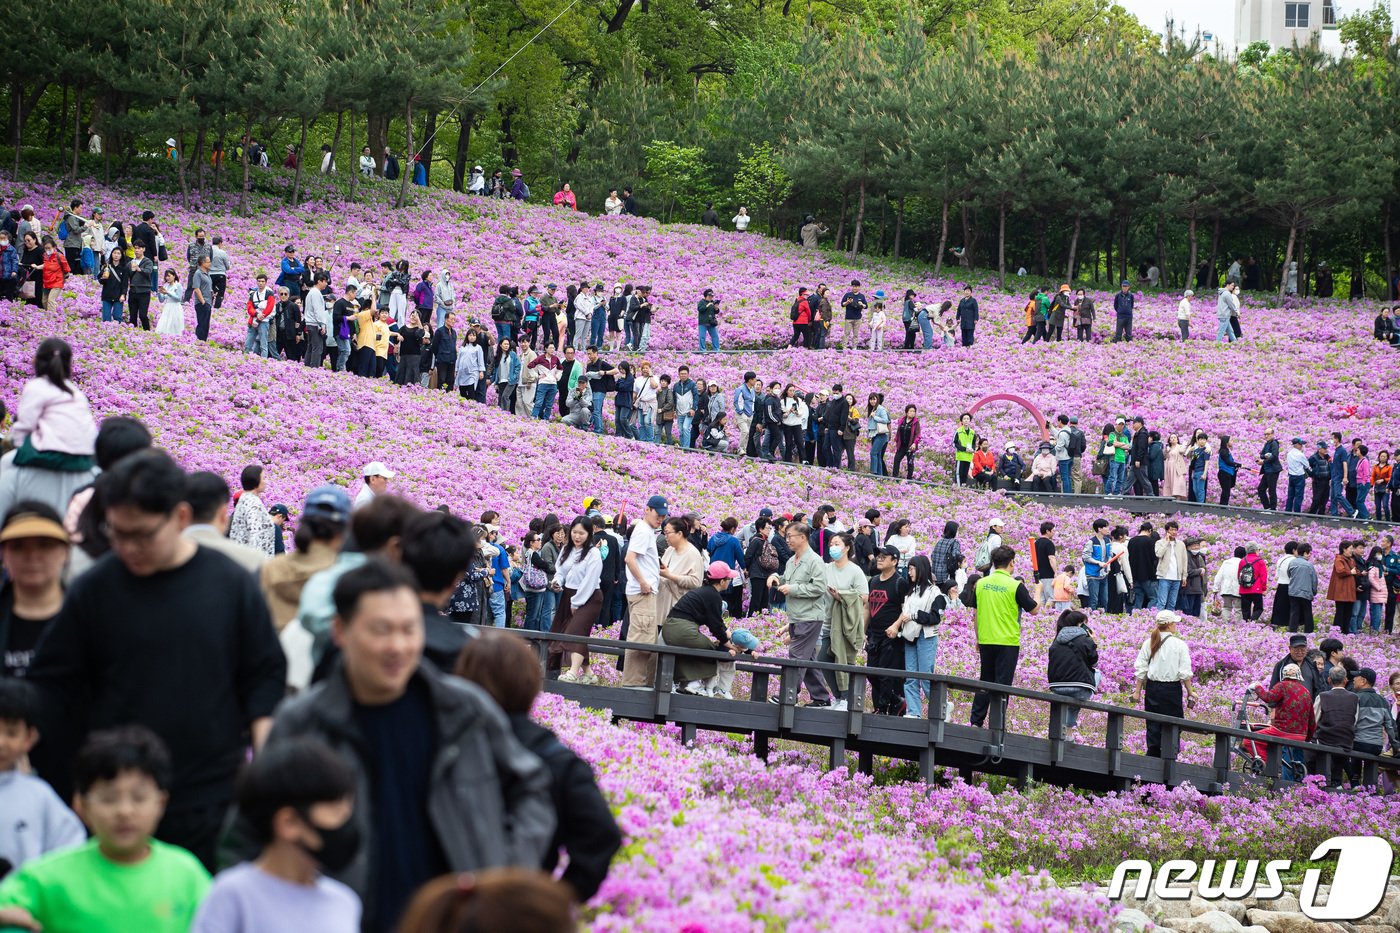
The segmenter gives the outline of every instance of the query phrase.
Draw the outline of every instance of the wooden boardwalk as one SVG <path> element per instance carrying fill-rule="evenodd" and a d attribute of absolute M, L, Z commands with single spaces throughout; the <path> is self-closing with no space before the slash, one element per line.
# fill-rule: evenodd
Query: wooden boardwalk
<path fill-rule="evenodd" d="M 857 753 L 859 769 L 870 774 L 876 756 L 915 762 L 924 781 L 934 781 L 940 768 L 956 769 L 966 780 L 976 773 L 1006 776 L 1021 784 L 1031 780 L 1098 791 L 1125 790 L 1139 782 L 1175 786 L 1188 783 L 1207 793 L 1221 794 L 1251 786 L 1284 787 L 1293 784 L 1282 772 L 1280 753 L 1285 746 L 1320 755 L 1316 769 L 1324 774 L 1337 749 L 1257 734 L 1227 726 L 1204 723 L 1094 702 L 1080 702 L 1059 695 L 955 677 L 768 657 L 738 662 L 753 677 L 749 698 L 729 700 L 672 692 L 676 657 L 731 660 L 727 653 L 523 631 L 536 645 L 543 663 L 550 643 L 584 645 L 597 661 L 630 648 L 658 654 L 658 677 L 654 687 L 639 689 L 546 680 L 545 689 L 592 708 L 609 710 L 615 719 L 678 725 L 687 743 L 700 729 L 751 736 L 755 755 L 766 758 L 774 738 L 827 747 L 829 768 L 845 767 L 847 752 Z M 875 714 L 861 709 L 872 675 L 931 681 L 932 699 L 927 720 Z M 847 711 L 796 705 L 800 669 L 848 673 Z M 1106 741 L 1102 747 L 1065 740 L 1061 712 L 1071 706 L 1107 715 Z M 965 693 L 978 690 L 992 693 L 986 729 L 944 720 L 948 692 Z M 1023 735 L 1005 729 L 1006 704 L 1012 698 L 1049 705 L 1049 724 L 1045 735 Z M 1124 751 L 1124 737 L 1150 721 L 1162 724 L 1162 759 Z M 1178 761 L 1183 735 L 1207 735 L 1213 749 L 1211 766 Z M 1253 737 L 1269 748 L 1261 775 L 1241 772 L 1238 742 Z M 1395 760 L 1352 753 L 1362 764 L 1366 782 L 1374 784 L 1377 767 Z M 777 685 L 779 702 L 769 702 L 770 685 Z"/>

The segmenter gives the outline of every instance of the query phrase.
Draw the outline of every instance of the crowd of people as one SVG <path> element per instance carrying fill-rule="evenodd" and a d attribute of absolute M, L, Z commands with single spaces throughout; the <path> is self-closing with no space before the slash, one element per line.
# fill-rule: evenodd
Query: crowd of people
<path fill-rule="evenodd" d="M 571 905 L 597 892 L 623 837 L 587 766 L 528 714 L 544 680 L 535 651 L 506 627 L 583 636 L 619 621 L 624 641 L 716 650 L 677 661 L 677 691 L 731 698 L 737 663 L 761 643 L 736 620 L 771 608 L 785 610 L 791 657 L 931 674 L 948 610 L 972 607 L 982 682 L 1011 684 L 1021 656 L 1022 614 L 1052 607 L 1061 614 L 1046 662 L 1050 688 L 1077 702 L 1094 697 L 1100 680 L 1088 611 L 1158 611 L 1134 668 L 1146 710 L 1181 715 L 1192 700 L 1191 651 L 1174 626 L 1218 596 L 1218 612 L 1261 620 L 1270 574 L 1256 548 L 1244 545 L 1210 574 L 1198 539 L 1143 523 L 1136 538 L 1100 519 L 1083 547 L 1062 558 L 1053 523 L 1041 524 L 1024 577 L 998 519 L 967 559 L 954 521 L 929 543 L 901 517 L 882 529 L 875 509 L 845 525 L 831 506 L 788 516 L 764 508 L 747 525 L 727 516 L 713 535 L 698 515 L 673 513 L 665 495 L 652 495 L 634 521 L 590 497 L 575 518 L 534 517 L 519 544 L 507 541 L 494 510 L 470 524 L 443 506 L 426 512 L 391 493 L 396 471 L 380 461 L 365 465 L 356 498 L 336 484 L 313 488 L 297 513 L 293 549 L 282 540 L 291 510 L 263 502 L 267 471 L 256 463 L 239 472 L 236 503 L 224 476 L 185 472 L 129 417 L 95 422 L 62 339 L 41 342 L 0 467 L 0 564 L 0 799 L 13 820 L 0 835 L 0 922 L 23 929 L 111 929 L 138 915 L 149 930 L 359 929 L 446 933 L 445 912 L 501 917 L 501 898 L 518 897 L 511 930 L 569 930 Z M 1306 651 L 1318 576 L 1307 544 L 1289 543 L 1277 565 L 1271 621 L 1298 634 L 1260 697 L 1278 696 L 1277 734 L 1310 736 L 1348 752 L 1395 743 L 1394 702 L 1376 695 L 1377 673 L 1350 660 L 1335 636 Z M 1340 633 L 1393 631 L 1400 558 L 1388 537 L 1342 544 L 1328 589 Z M 871 677 L 871 710 L 888 715 L 928 716 L 929 682 L 890 674 Z M 867 703 L 843 674 L 800 673 L 812 707 Z M 586 646 L 551 641 L 547 668 L 562 681 L 596 683 Z M 657 658 L 645 649 L 627 649 L 620 660 L 623 687 L 654 688 Z M 1307 689 L 1315 711 L 1310 731 L 1295 731 L 1297 682 Z M 976 692 L 967 721 L 984 725 L 992 694 Z M 1148 724 L 1148 754 L 1162 754 L 1160 729 Z M 1066 725 L 1076 739 L 1077 705 L 1069 703 Z"/>

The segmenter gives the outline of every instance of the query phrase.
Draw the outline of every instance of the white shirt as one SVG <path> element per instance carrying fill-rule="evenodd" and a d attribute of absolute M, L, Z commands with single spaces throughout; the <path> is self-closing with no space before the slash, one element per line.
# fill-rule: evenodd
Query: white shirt
<path fill-rule="evenodd" d="M 1221 596 L 1231 596 L 1238 597 L 1240 593 L 1238 578 L 1238 571 L 1242 560 L 1233 557 L 1223 561 L 1218 569 L 1213 581 L 1212 589 Z"/>
<path fill-rule="evenodd" d="M 1308 465 L 1308 456 L 1302 451 L 1295 447 L 1291 447 L 1288 451 L 1285 458 L 1287 472 L 1290 477 L 1307 475 Z"/>
<path fill-rule="evenodd" d="M 562 587 L 575 591 L 571 601 L 571 608 L 578 609 L 589 599 L 598 588 L 602 567 L 602 559 L 597 546 L 590 546 L 585 553 L 577 549 L 571 550 L 569 558 L 556 565 L 556 580 Z"/>
<path fill-rule="evenodd" d="M 623 207 L 623 203 L 620 198 L 610 197 L 605 200 L 605 213 L 608 215 L 620 215 Z"/>
<path fill-rule="evenodd" d="M 1193 676 L 1189 652 L 1186 642 L 1179 636 L 1167 633 L 1164 637 L 1155 656 L 1151 656 L 1151 639 L 1146 640 L 1140 649 L 1135 662 L 1135 677 L 1158 682 L 1175 682 L 1187 680 Z"/>
<path fill-rule="evenodd" d="M 1291 580 L 1290 571 L 1291 564 L 1295 559 L 1295 555 L 1283 555 L 1276 565 L 1275 574 L 1275 581 L 1277 585 L 1286 586 Z"/>
<path fill-rule="evenodd" d="M 1170 542 L 1163 556 L 1163 562 L 1157 572 L 1159 579 L 1170 581 L 1178 581 L 1182 578 L 1178 568 L 1177 549 Z"/>
<path fill-rule="evenodd" d="M 660 562 L 656 542 L 656 530 L 644 521 L 638 521 L 633 527 L 629 536 L 628 549 L 628 558 L 635 557 L 637 567 L 653 592 L 658 588 L 660 580 Z M 627 573 L 626 592 L 628 596 L 641 595 L 640 583 L 629 566 Z"/>
<path fill-rule="evenodd" d="M 900 557 L 898 563 L 900 569 L 906 568 L 909 560 L 917 553 L 917 543 L 911 535 L 896 535 L 888 538 L 885 544 L 897 548 L 900 552 Z"/>
<path fill-rule="evenodd" d="M 738 214 L 733 219 L 736 229 L 741 232 L 746 230 L 751 219 L 750 215 L 744 214 Z"/>
<path fill-rule="evenodd" d="M 371 489 L 367 482 L 357 495 L 353 503 L 353 510 L 357 510 L 370 503 L 376 496 L 375 492 Z"/>
<path fill-rule="evenodd" d="M 1182 321 L 1189 320 L 1192 308 L 1191 307 L 1190 299 L 1183 297 L 1178 304 L 1177 313 L 1177 320 Z"/>

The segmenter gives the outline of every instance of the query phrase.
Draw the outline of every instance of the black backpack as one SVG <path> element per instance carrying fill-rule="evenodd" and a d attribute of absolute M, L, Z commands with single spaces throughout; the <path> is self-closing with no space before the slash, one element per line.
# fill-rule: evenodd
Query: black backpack
<path fill-rule="evenodd" d="M 1068 452 L 1072 458 L 1078 458 L 1082 456 L 1087 448 L 1086 436 L 1079 428 L 1071 426 L 1068 448 Z"/>
<path fill-rule="evenodd" d="M 511 299 L 505 295 L 498 295 L 495 299 L 490 311 L 490 317 L 495 322 L 505 322 L 510 319 L 513 306 Z"/>

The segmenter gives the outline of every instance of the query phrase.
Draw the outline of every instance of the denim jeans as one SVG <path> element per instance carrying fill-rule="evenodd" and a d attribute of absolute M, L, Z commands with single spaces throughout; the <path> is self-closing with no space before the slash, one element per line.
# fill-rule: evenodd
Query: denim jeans
<path fill-rule="evenodd" d="M 1357 518 L 1364 519 L 1370 519 L 1368 499 L 1369 501 L 1372 484 L 1367 483 L 1365 484 L 1358 484 L 1357 489 L 1355 514 Z"/>
<path fill-rule="evenodd" d="M 1382 628 L 1384 620 L 1385 603 L 1378 603 L 1372 602 L 1367 604 L 1369 605 L 1369 612 L 1370 626 L 1373 633 L 1379 633 Z"/>
<path fill-rule="evenodd" d="M 1298 513 L 1302 510 L 1307 478 L 1305 475 L 1297 476 L 1289 475 L 1288 480 L 1288 489 L 1285 507 L 1285 511 Z"/>
<path fill-rule="evenodd" d="M 336 371 L 343 371 L 347 369 L 348 365 L 348 361 L 351 357 L 353 345 L 351 338 L 337 338 L 335 342 L 338 351 L 335 362 L 335 367 Z"/>
<path fill-rule="evenodd" d="M 876 434 L 871 441 L 870 464 L 870 474 L 882 476 L 888 475 L 884 460 L 884 454 L 888 441 L 888 434 Z"/>
<path fill-rule="evenodd" d="M 268 339 L 269 321 L 263 321 L 255 325 L 247 327 L 245 336 L 244 353 L 252 352 L 257 356 L 268 356 Z"/>
<path fill-rule="evenodd" d="M 1181 580 L 1167 580 L 1159 579 L 1156 583 L 1156 597 L 1151 608 L 1159 609 L 1176 610 L 1180 592 Z"/>
<path fill-rule="evenodd" d="M 639 330 L 634 323 L 635 346 L 639 352 L 646 352 L 649 346 L 650 328 L 649 322 L 640 326 Z"/>
<path fill-rule="evenodd" d="M 539 383 L 536 387 L 536 392 L 532 412 L 532 418 L 539 420 L 550 420 L 557 395 L 557 384 L 549 383 Z"/>
<path fill-rule="evenodd" d="M 1230 320 L 1228 319 L 1219 322 L 1216 340 L 1226 342 L 1234 342 L 1236 339 Z"/>
<path fill-rule="evenodd" d="M 693 424 L 693 414 L 677 414 L 675 421 L 679 439 L 680 446 L 687 449 L 691 444 Z"/>
<path fill-rule="evenodd" d="M 600 434 L 604 433 L 603 417 L 603 408 L 606 394 L 595 390 L 592 394 L 592 399 L 591 430 L 596 434 Z"/>
<path fill-rule="evenodd" d="M 1093 691 L 1083 687 L 1063 687 L 1057 686 L 1050 689 L 1054 693 L 1075 699 L 1086 701 L 1092 700 Z M 1067 706 L 1064 710 L 1064 728 L 1072 729 L 1076 728 L 1080 711 L 1078 706 Z"/>
<path fill-rule="evenodd" d="M 1126 462 L 1110 461 L 1108 468 L 1108 472 L 1105 485 L 1105 495 L 1121 495 L 1124 488 L 1126 473 Z"/>
<path fill-rule="evenodd" d="M 706 342 L 708 338 L 711 345 L 710 349 L 716 351 L 720 349 L 719 333 L 717 325 L 699 325 L 698 330 L 698 348 L 700 352 L 707 352 Z"/>
<path fill-rule="evenodd" d="M 1206 478 L 1204 472 L 1199 472 L 1190 474 L 1190 485 L 1194 502 L 1204 502 L 1206 493 Z"/>
<path fill-rule="evenodd" d="M 1107 609 L 1107 576 L 1086 576 L 1086 585 L 1088 593 L 1088 609 Z"/>
<path fill-rule="evenodd" d="M 654 414 L 649 408 L 636 408 L 636 439 L 649 443 L 654 443 L 656 439 L 655 433 Z"/>
<path fill-rule="evenodd" d="M 1157 581 L 1136 581 L 1133 589 L 1132 610 L 1143 609 L 1156 605 L 1157 594 L 1159 589 Z"/>
<path fill-rule="evenodd" d="M 606 331 L 606 311 L 595 311 L 590 319 L 589 340 L 591 345 L 597 347 L 601 347 L 604 343 Z"/>
<path fill-rule="evenodd" d="M 905 641 L 904 646 L 905 670 L 909 671 L 930 673 L 934 671 L 939 640 L 938 634 L 926 638 L 921 635 L 912 643 Z M 931 697 L 932 683 L 926 680 L 906 679 L 904 686 L 906 713 L 917 716 L 922 715 L 923 703 L 921 696 Z"/>
<path fill-rule="evenodd" d="M 1068 494 L 1072 492 L 1072 459 L 1066 459 L 1057 462 L 1059 478 L 1062 492 Z"/>
<path fill-rule="evenodd" d="M 124 323 L 124 310 L 122 301 L 110 301 L 105 299 L 101 301 L 101 320 L 105 323 L 110 321 L 120 323 Z"/>
<path fill-rule="evenodd" d="M 1341 477 L 1332 477 L 1330 483 L 1330 492 L 1329 515 L 1337 516 L 1339 507 L 1349 516 L 1354 516 L 1355 512 L 1346 498 L 1344 482 Z"/>
<path fill-rule="evenodd" d="M 504 628 L 506 623 L 506 595 L 504 591 L 497 591 L 493 590 L 490 597 L 489 604 L 492 616 L 494 627 L 500 628 Z"/>

